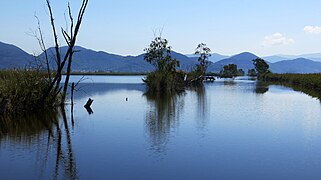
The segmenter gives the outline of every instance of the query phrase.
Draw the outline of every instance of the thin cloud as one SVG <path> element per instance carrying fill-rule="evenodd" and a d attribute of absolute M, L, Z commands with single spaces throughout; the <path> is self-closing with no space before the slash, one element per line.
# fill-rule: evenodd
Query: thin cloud
<path fill-rule="evenodd" d="M 320 34 L 321 32 L 321 27 L 319 26 L 305 26 L 303 30 L 305 30 L 303 31 L 309 34 Z"/>
<path fill-rule="evenodd" d="M 276 32 L 278 33 L 275 33 L 271 35 L 265 36 L 263 42 L 262 41 L 262 46 L 271 46 L 288 45 L 296 43 L 294 39 L 285 37 L 282 33 Z"/>

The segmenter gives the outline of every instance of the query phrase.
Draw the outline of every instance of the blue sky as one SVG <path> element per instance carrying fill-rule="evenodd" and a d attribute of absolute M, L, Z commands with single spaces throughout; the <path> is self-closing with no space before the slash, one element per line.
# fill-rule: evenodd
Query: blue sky
<path fill-rule="evenodd" d="M 219 0 L 161 0 L 134 0 L 119 0 L 115 1 L 97 0 L 90 0 L 81 29 L 77 44 L 95 50 L 101 50 L 116 54 L 129 55 L 139 55 L 154 37 L 153 30 L 163 29 L 162 37 L 167 38 L 174 50 L 183 53 L 192 53 L 198 43 L 204 42 L 215 52 L 228 55 L 249 51 L 261 56 L 277 54 L 299 54 L 321 52 L 321 0 L 315 0 Z M 40 52 L 36 39 L 27 34 L 36 28 L 37 24 L 34 15 L 35 11 L 40 18 L 45 34 L 47 46 L 53 46 L 48 15 L 45 4 L 45 0 L 32 0 L 27 1 L 17 0 L 2 0 L 0 4 L 0 41 L 16 45 L 30 53 Z M 52 1 L 57 27 L 65 27 L 64 14 L 67 8 L 67 0 Z M 81 0 L 72 0 L 71 5 L 75 13 L 79 7 Z"/>

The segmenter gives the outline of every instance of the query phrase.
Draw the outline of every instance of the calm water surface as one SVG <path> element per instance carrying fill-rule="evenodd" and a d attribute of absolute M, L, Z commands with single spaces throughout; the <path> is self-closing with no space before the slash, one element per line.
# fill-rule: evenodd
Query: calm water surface
<path fill-rule="evenodd" d="M 146 95 L 146 86 L 141 82 L 142 76 L 88 76 L 78 85 L 75 97 L 75 105 L 72 115 L 70 106 L 66 107 L 65 112 L 53 113 L 44 112 L 42 116 L 32 116 L 23 118 L 17 122 L 1 120 L 0 128 L 0 179 L 321 179 L 321 110 L 320 101 L 305 94 L 280 86 L 269 86 L 244 78 L 240 78 L 233 81 L 220 79 L 201 88 L 188 90 L 184 93 L 177 95 Z M 94 114 L 89 114 L 83 107 L 88 98 L 95 99 L 92 108 Z M 71 80 L 77 82 L 82 76 L 73 76 Z"/>

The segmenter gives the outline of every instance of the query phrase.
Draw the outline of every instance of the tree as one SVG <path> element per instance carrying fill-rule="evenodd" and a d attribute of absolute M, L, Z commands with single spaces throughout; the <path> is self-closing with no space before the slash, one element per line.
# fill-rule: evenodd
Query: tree
<path fill-rule="evenodd" d="M 195 50 L 195 55 L 199 55 L 198 60 L 200 64 L 197 66 L 197 70 L 201 72 L 203 76 L 205 74 L 209 63 L 208 58 L 212 55 L 210 54 L 211 50 L 211 49 L 206 46 L 206 44 L 202 43 L 200 44 L 199 44 Z"/>
<path fill-rule="evenodd" d="M 60 52 L 60 46 L 58 42 L 58 37 L 52 9 L 50 2 L 50 0 L 46 0 L 46 4 L 49 12 L 50 19 L 52 31 L 55 44 L 55 61 L 57 65 L 57 69 L 55 73 L 55 77 L 50 80 L 50 84 L 47 90 L 43 95 L 43 101 L 48 97 L 51 92 L 57 95 L 61 93 L 62 96 L 62 103 L 64 103 L 68 87 L 71 69 L 72 59 L 73 61 L 74 48 L 79 31 L 87 5 L 89 0 L 82 0 L 82 4 L 79 10 L 76 22 L 75 23 L 72 14 L 70 5 L 68 3 L 68 12 L 70 23 L 70 32 L 62 28 L 61 29 L 62 34 L 68 46 L 67 52 L 63 56 Z M 61 83 L 63 67 L 64 68 L 66 64 L 67 63 L 66 79 L 63 87 L 63 91 L 61 92 L 60 83 Z"/>
<path fill-rule="evenodd" d="M 249 69 L 247 75 L 253 77 L 253 76 L 257 76 L 256 70 L 254 69 Z"/>
<path fill-rule="evenodd" d="M 143 50 L 147 52 L 145 53 L 144 59 L 155 67 L 155 71 L 148 74 L 144 81 L 147 85 L 149 89 L 149 92 L 156 92 L 167 91 L 165 92 L 174 91 L 180 91 L 184 90 L 185 86 L 184 77 L 184 73 L 176 71 L 176 68 L 179 67 L 179 61 L 172 58 L 171 53 L 171 48 L 168 44 L 167 40 L 160 37 L 156 37 L 146 49 Z"/>
<path fill-rule="evenodd" d="M 222 71 L 221 72 L 221 77 L 226 78 L 230 78 L 234 77 L 238 75 L 238 72 L 237 65 L 233 64 L 229 64 L 224 66 Z"/>
<path fill-rule="evenodd" d="M 258 76 L 263 75 L 269 72 L 269 65 L 265 62 L 266 61 L 260 58 L 256 58 L 258 59 L 253 60 L 253 63 L 255 67 L 256 73 L 257 71 Z"/>
<path fill-rule="evenodd" d="M 244 70 L 242 69 L 238 69 L 237 77 L 238 76 L 244 76 L 245 74 Z"/>
<path fill-rule="evenodd" d="M 147 48 L 143 49 L 146 53 L 144 57 L 144 59 L 155 67 L 157 71 L 175 71 L 177 66 L 178 68 L 179 66 L 179 61 L 176 61 L 178 60 L 172 58 L 171 53 L 171 48 L 168 44 L 168 40 L 164 39 L 161 37 L 156 37 Z"/>

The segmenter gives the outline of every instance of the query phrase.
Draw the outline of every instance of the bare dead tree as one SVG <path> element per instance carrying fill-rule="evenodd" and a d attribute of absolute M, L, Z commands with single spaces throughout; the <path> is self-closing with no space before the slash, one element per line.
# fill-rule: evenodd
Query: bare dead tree
<path fill-rule="evenodd" d="M 74 52 L 74 47 L 76 43 L 77 36 L 82 22 L 85 11 L 87 7 L 88 3 L 89 0 L 83 0 L 80 8 L 75 26 L 74 25 L 74 20 L 72 16 L 70 5 L 68 4 L 69 17 L 70 21 L 70 33 L 69 33 L 65 30 L 62 27 L 62 34 L 68 46 L 67 52 L 62 56 L 59 50 L 60 48 L 58 41 L 57 31 L 55 25 L 53 12 L 51 7 L 50 0 L 46 0 L 48 10 L 49 10 L 50 19 L 55 45 L 55 52 L 56 52 L 55 56 L 57 64 L 57 68 L 55 78 L 53 78 L 49 87 L 43 98 L 44 99 L 49 96 L 49 94 L 53 92 L 57 95 L 61 93 L 62 97 L 62 103 L 64 103 L 66 97 L 69 81 L 71 69 L 71 66 Z M 61 92 L 61 88 L 60 85 L 62 77 L 62 72 L 64 68 L 66 63 L 67 63 L 67 67 L 66 80 L 63 87 L 63 91 Z"/>
<path fill-rule="evenodd" d="M 37 15 L 36 14 L 34 15 L 37 20 L 38 25 L 37 29 L 38 33 L 36 31 L 35 36 L 37 38 L 39 45 L 44 54 L 45 58 L 45 62 L 47 70 L 47 73 L 50 81 L 52 80 L 51 75 L 50 64 L 49 60 L 46 46 L 44 40 L 43 33 L 41 28 L 40 21 Z"/>

